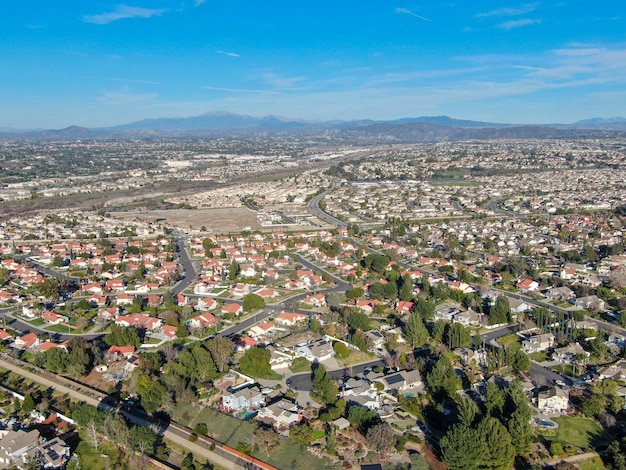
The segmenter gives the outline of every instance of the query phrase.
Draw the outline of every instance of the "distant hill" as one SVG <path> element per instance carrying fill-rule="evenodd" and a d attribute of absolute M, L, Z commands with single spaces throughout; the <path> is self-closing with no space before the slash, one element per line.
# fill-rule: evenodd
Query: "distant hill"
<path fill-rule="evenodd" d="M 626 130 L 626 118 L 593 118 L 570 124 L 536 125 L 517 125 L 456 119 L 445 116 L 426 116 L 385 121 L 363 120 L 341 121 L 314 121 L 296 120 L 275 116 L 256 117 L 225 112 L 209 112 L 190 117 L 148 119 L 110 127 L 90 129 L 73 125 L 64 129 L 26 131 L 6 128 L 0 130 L 0 140 L 39 139 L 60 140 L 112 138 L 195 137 L 233 137 L 260 134 L 290 134 L 309 135 L 313 137 L 333 138 L 342 141 L 353 140 L 367 142 L 426 142 L 497 139 L 567 138 L 606 137 L 608 132 L 621 136 Z"/>
<path fill-rule="evenodd" d="M 426 116 L 414 118 L 406 118 L 390 121 L 385 121 L 386 123 L 397 124 L 422 123 L 429 123 L 443 126 L 454 127 L 483 128 L 487 127 L 496 128 L 511 127 L 515 125 L 511 124 L 493 123 L 469 120 L 454 119 L 444 115 L 445 116 Z"/>

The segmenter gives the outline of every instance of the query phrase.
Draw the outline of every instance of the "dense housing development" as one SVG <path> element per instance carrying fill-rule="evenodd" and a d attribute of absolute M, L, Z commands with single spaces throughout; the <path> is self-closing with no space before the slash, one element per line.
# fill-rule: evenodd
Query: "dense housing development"
<path fill-rule="evenodd" d="M 588 468 L 623 468 L 626 385 L 626 258 L 624 241 L 626 186 L 623 139 L 534 139 L 361 145 L 330 144 L 280 136 L 249 140 L 185 139 L 3 142 L 0 235 L 0 373 L 0 467 L 86 468 L 95 455 L 117 468 L 170 466 L 182 468 L 386 468 L 535 468 L 580 463 Z"/>

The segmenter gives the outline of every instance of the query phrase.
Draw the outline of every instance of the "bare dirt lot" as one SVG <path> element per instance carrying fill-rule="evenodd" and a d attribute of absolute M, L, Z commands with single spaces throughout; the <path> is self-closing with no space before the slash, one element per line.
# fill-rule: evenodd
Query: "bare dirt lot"
<path fill-rule="evenodd" d="M 160 222 L 166 225 L 175 226 L 185 229 L 199 230 L 204 226 L 208 232 L 213 232 L 217 233 L 242 231 L 244 228 L 249 227 L 253 230 L 261 229 L 254 211 L 246 208 L 234 208 L 203 209 L 191 210 L 185 209 L 163 210 L 140 212 L 115 212 L 111 214 L 113 217 L 129 220 L 138 219 L 150 221 Z"/>

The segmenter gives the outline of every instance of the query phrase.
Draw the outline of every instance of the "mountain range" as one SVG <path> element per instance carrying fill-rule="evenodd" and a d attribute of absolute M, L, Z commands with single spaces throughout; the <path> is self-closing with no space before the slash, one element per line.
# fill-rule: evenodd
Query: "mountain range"
<path fill-rule="evenodd" d="M 620 137 L 626 136 L 626 119 L 621 117 L 611 118 L 591 118 L 571 124 L 533 125 L 519 125 L 455 119 L 447 116 L 427 116 L 386 121 L 363 120 L 343 121 L 314 121 L 296 120 L 275 116 L 255 117 L 224 112 L 209 112 L 197 116 L 178 118 L 166 118 L 148 119 L 110 127 L 90 129 L 76 126 L 55 130 L 41 130 L 19 131 L 12 129 L 0 129 L 0 140 L 41 139 L 61 139 L 65 140 L 80 139 L 115 138 L 242 136 L 260 134 L 301 134 L 314 136 L 322 134 L 327 138 L 333 137 L 340 140 L 349 139 L 365 142 L 423 142 L 498 139 L 565 138 L 595 138 L 613 136 Z"/>

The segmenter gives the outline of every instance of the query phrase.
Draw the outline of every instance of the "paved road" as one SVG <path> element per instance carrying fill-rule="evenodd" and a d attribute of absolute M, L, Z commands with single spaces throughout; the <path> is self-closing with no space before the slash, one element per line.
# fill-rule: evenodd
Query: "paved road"
<path fill-rule="evenodd" d="M 307 204 L 307 208 L 319 219 L 324 221 L 334 226 L 341 228 L 346 228 L 347 224 L 340 220 L 321 210 L 319 206 L 320 200 L 330 191 L 335 189 L 334 183 L 331 188 L 318 195 L 313 197 Z"/>
<path fill-rule="evenodd" d="M 344 367 L 336 370 L 328 371 L 329 375 L 335 380 L 341 380 L 346 375 L 357 375 L 363 372 L 366 368 L 370 368 L 380 366 L 384 366 L 384 361 L 379 359 L 353 366 Z M 302 391 L 312 391 L 313 389 L 311 378 L 311 372 L 303 373 L 294 375 L 289 378 L 289 387 L 295 390 Z"/>
<path fill-rule="evenodd" d="M 182 237 L 177 237 L 175 240 L 179 262 L 183 269 L 184 278 L 175 285 L 171 290 L 172 295 L 176 295 L 182 292 L 190 286 L 195 281 L 197 276 L 193 262 L 189 255 L 188 248 L 186 244 L 186 240 Z"/>

